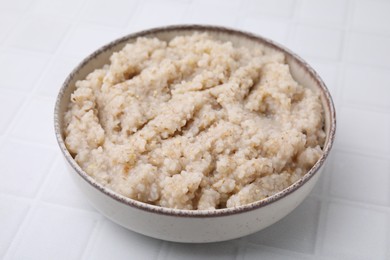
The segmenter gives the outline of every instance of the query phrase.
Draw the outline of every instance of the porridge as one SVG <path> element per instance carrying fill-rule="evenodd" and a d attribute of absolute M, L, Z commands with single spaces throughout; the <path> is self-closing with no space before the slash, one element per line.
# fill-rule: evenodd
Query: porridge
<path fill-rule="evenodd" d="M 65 117 L 65 144 L 82 169 L 101 184 L 127 197 L 158 206 L 181 209 L 214 209 L 239 206 L 263 199 L 284 189 L 302 177 L 321 156 L 325 137 L 323 129 L 323 111 L 319 94 L 298 84 L 292 77 L 283 53 L 260 45 L 252 48 L 238 47 L 229 42 L 221 42 L 206 34 L 196 33 L 189 36 L 179 36 L 167 42 L 154 38 L 140 38 L 110 56 L 110 63 L 90 73 L 84 80 L 78 81 Z"/>

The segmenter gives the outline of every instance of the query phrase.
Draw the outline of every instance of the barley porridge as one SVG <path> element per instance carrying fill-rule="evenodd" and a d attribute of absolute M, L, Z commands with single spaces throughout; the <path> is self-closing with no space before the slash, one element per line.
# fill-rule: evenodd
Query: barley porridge
<path fill-rule="evenodd" d="M 235 46 L 231 43 L 218 41 L 206 34 L 196 33 L 189 36 L 179 36 L 167 42 L 152 38 L 139 38 L 111 56 L 109 64 L 90 73 L 85 80 L 78 81 L 65 117 L 65 144 L 81 168 L 100 183 L 127 197 L 158 206 L 181 209 L 214 209 L 244 205 L 270 196 L 286 188 L 305 174 L 321 156 L 325 137 L 323 129 L 323 111 L 319 94 L 298 84 L 292 77 L 283 53 L 263 46 L 248 48 Z"/>

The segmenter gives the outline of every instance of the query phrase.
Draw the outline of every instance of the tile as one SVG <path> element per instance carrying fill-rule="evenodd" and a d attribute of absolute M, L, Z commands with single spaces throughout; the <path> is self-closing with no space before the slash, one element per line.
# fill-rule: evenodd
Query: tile
<path fill-rule="evenodd" d="M 67 205 L 65 206 L 76 207 L 91 211 L 95 211 L 90 203 L 85 196 L 79 189 L 71 178 L 70 174 L 75 174 L 77 173 L 70 172 L 64 158 L 60 157 L 55 163 L 55 165 L 49 174 L 48 180 L 46 184 L 42 193 L 42 200 L 56 204 Z"/>
<path fill-rule="evenodd" d="M 1 197 L 0 202 L 0 228 L 1 232 L 0 241 L 0 258 L 2 258 L 11 244 L 12 240 L 17 232 L 20 226 L 20 224 L 23 220 L 28 210 L 29 204 L 15 199 L 5 198 Z"/>
<path fill-rule="evenodd" d="M 0 9 L 3 11 L 25 11 L 30 5 L 33 0 L 12 0 L 14 1 L 1 0 L 0 3 Z"/>
<path fill-rule="evenodd" d="M 54 104 L 55 100 L 53 99 L 38 97 L 33 97 L 27 105 L 21 112 L 14 125 L 10 133 L 13 136 L 20 139 L 48 145 L 56 145 L 55 135 L 54 130 Z"/>
<path fill-rule="evenodd" d="M 237 0 L 227 1 L 219 0 L 213 1 L 203 0 L 198 1 L 193 1 L 191 5 L 188 10 L 188 14 L 183 18 L 183 23 L 207 24 L 220 25 L 234 27 L 236 23 L 236 15 L 240 2 Z M 218 12 L 215 11 L 218 10 Z"/>
<path fill-rule="evenodd" d="M 390 16 L 388 15 L 390 12 L 390 1 L 355 1 L 354 6 L 352 18 L 351 27 L 354 30 L 372 32 L 383 34 L 390 34 L 390 27 L 388 26 L 390 23 Z"/>
<path fill-rule="evenodd" d="M 0 135 L 4 133 L 11 123 L 23 102 L 25 98 L 24 99 L 23 95 L 14 94 L 3 91 L 0 90 L 0 111 L 7 111 L 7 113 L 3 113 L 0 117 Z"/>
<path fill-rule="evenodd" d="M 108 220 L 104 220 L 98 231 L 94 237 L 94 240 L 88 253 L 86 259 L 100 260 L 111 259 L 157 259 L 158 254 L 162 243 L 162 241 L 144 236 L 126 229 Z"/>
<path fill-rule="evenodd" d="M 243 8 L 243 13 L 240 17 L 246 17 L 251 16 L 256 17 L 260 17 L 263 15 L 277 17 L 282 17 L 287 18 L 291 17 L 293 12 L 295 1 L 293 0 L 276 0 L 272 1 L 262 0 L 246 0 L 242 2 Z"/>
<path fill-rule="evenodd" d="M 125 26 L 130 18 L 134 13 L 137 7 L 138 1 L 116 0 L 104 1 L 106 0 L 87 0 L 80 14 L 81 20 L 109 26 L 121 27 Z"/>
<path fill-rule="evenodd" d="M 47 174 L 54 156 L 53 152 L 48 149 L 20 142 L 5 140 L 0 148 L 0 167 L 2 176 L 2 180 L 0 183 L 0 193 L 12 194 L 21 196 L 32 197 L 35 195 L 43 181 L 44 176 Z"/>
<path fill-rule="evenodd" d="M 346 20 L 347 14 L 347 7 L 348 3 L 347 0 L 319 0 L 315 1 L 311 0 L 302 0 L 300 4 L 300 8 L 298 12 L 298 20 L 303 23 L 310 24 L 330 25 L 339 26 L 343 26 Z"/>
<path fill-rule="evenodd" d="M 77 65 L 80 61 L 76 59 L 61 57 L 57 57 L 50 65 L 49 69 L 45 72 L 42 78 L 39 83 L 37 91 L 38 94 L 54 98 L 57 97 L 59 90 L 66 78 L 70 73 Z"/>
<path fill-rule="evenodd" d="M 100 217 L 99 215 L 87 212 L 77 211 L 56 206 L 41 205 L 37 206 L 24 227 L 20 235 L 15 241 L 15 245 L 11 250 L 10 254 L 12 259 L 80 259 L 91 233 Z"/>
<path fill-rule="evenodd" d="M 390 59 L 390 53 L 388 50 L 388 46 L 390 46 L 390 36 L 383 36 L 371 34 L 355 33 L 350 32 L 348 36 L 347 45 L 345 49 L 345 60 L 348 62 L 358 64 L 363 64 L 382 67 L 389 69 L 390 67 L 390 63 L 388 62 Z"/>
<path fill-rule="evenodd" d="M 289 31 L 289 21 L 287 20 L 264 18 L 256 18 L 248 17 L 240 20 L 240 28 L 247 31 L 260 35 L 275 41 L 281 44 L 287 44 L 287 39 Z"/>
<path fill-rule="evenodd" d="M 312 253 L 314 250 L 320 207 L 320 203 L 316 200 L 312 198 L 308 198 L 290 214 L 286 217 L 273 225 L 265 229 L 247 237 L 248 241 L 252 242 L 252 243 L 265 245 L 277 248 L 299 252 Z"/>
<path fill-rule="evenodd" d="M 341 107 L 338 111 L 338 123 L 339 121 L 336 143 L 342 148 L 354 149 L 360 151 L 382 154 L 390 152 L 390 115 L 383 113 L 379 113 L 361 109 L 345 107 Z"/>
<path fill-rule="evenodd" d="M 186 13 L 186 12 L 190 5 L 183 1 L 174 1 L 151 1 L 143 2 L 142 5 L 139 5 L 136 12 L 132 18 L 130 23 L 132 27 L 137 30 L 148 29 L 165 25 L 180 24 Z"/>
<path fill-rule="evenodd" d="M 291 50 L 298 53 L 304 57 L 319 58 L 330 60 L 338 60 L 340 56 L 341 52 L 341 48 L 343 35 L 342 31 L 334 29 L 307 26 L 301 25 L 297 25 L 290 41 Z"/>
<path fill-rule="evenodd" d="M 344 72 L 344 77 L 342 99 L 344 103 L 359 105 L 364 105 L 376 108 L 390 108 L 390 78 L 388 77 L 389 71 L 388 69 L 379 69 L 363 66 L 355 66 L 349 65 Z"/>
<path fill-rule="evenodd" d="M 226 241 L 228 242 L 223 242 L 199 244 L 190 244 L 174 243 L 170 243 L 170 248 L 166 259 L 189 259 L 193 260 L 198 259 L 219 259 L 223 260 L 236 259 L 238 249 L 236 245 L 232 242 Z"/>
<path fill-rule="evenodd" d="M 58 47 L 64 37 L 66 33 L 69 28 L 69 24 L 58 20 L 51 17 L 43 16 L 35 17 L 25 19 L 15 30 L 10 37 L 7 42 L 10 46 L 18 48 L 25 50 L 37 51 L 50 53 L 55 51 Z"/>
<path fill-rule="evenodd" d="M 79 11 L 82 4 L 83 4 L 83 0 L 69 0 L 65 1 L 61 0 L 35 0 L 34 4 L 31 9 L 31 13 L 35 15 L 47 15 L 54 16 L 57 18 L 68 20 L 69 19 L 73 19 Z"/>
<path fill-rule="evenodd" d="M 14 28 L 19 20 L 20 20 L 22 16 L 21 15 L 17 13 L 5 12 L 4 13 L 0 12 L 0 43 L 2 43 Z"/>
<path fill-rule="evenodd" d="M 122 30 L 117 29 L 113 29 L 108 27 L 98 26 L 90 24 L 79 23 L 78 26 L 74 27 L 65 40 L 60 53 L 63 56 L 71 58 L 76 58 L 80 60 L 84 58 L 102 46 L 118 38 L 124 34 Z"/>
<path fill-rule="evenodd" d="M 42 73 L 48 60 L 48 57 L 44 55 L 37 55 L 29 53 L 24 52 L 12 51 L 0 51 L 0 70 L 2 73 L 0 79 L 0 88 L 20 90 L 25 91 L 29 91 L 33 88 L 35 83 Z"/>
<path fill-rule="evenodd" d="M 389 189 L 390 185 L 390 163 L 388 160 L 359 155 L 343 152 L 336 151 L 334 157 L 330 186 L 330 193 L 335 196 L 351 200 L 373 204 L 390 205 L 390 193 Z"/>
<path fill-rule="evenodd" d="M 385 259 L 386 251 L 388 246 L 387 237 L 387 231 L 389 216 L 385 213 L 341 203 L 331 203 L 328 209 L 324 231 L 323 243 L 321 250 L 322 254 L 340 259 Z"/>

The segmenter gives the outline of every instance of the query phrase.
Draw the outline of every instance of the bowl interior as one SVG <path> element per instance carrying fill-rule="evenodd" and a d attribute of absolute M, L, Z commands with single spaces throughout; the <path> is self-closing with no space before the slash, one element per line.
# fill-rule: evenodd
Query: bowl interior
<path fill-rule="evenodd" d="M 333 143 L 335 132 L 336 122 L 334 105 L 328 90 L 322 80 L 312 68 L 303 60 L 295 54 L 286 48 L 268 39 L 248 33 L 220 27 L 208 26 L 188 25 L 186 26 L 174 26 L 158 28 L 144 31 L 126 36 L 116 40 L 102 47 L 83 60 L 71 73 L 65 81 L 58 95 L 55 110 L 55 130 L 58 143 L 65 157 L 69 163 L 75 170 L 79 174 L 89 183 L 113 198 L 131 206 L 137 207 L 144 210 L 155 211 L 166 214 L 204 216 L 232 214 L 246 211 L 256 208 L 264 206 L 289 194 L 297 189 L 313 176 L 322 165 L 329 153 Z M 194 211 L 163 208 L 136 201 L 116 193 L 102 186 L 84 172 L 77 164 L 68 151 L 64 143 L 64 123 L 63 119 L 69 103 L 71 94 L 75 88 L 75 83 L 79 80 L 83 79 L 91 72 L 97 68 L 109 63 L 109 58 L 113 52 L 119 51 L 128 43 L 134 42 L 137 37 L 155 37 L 167 41 L 179 35 L 192 35 L 195 31 L 200 32 L 206 32 L 217 39 L 224 41 L 230 41 L 236 46 L 241 46 L 252 47 L 256 45 L 262 44 L 270 48 L 273 48 L 285 53 L 287 63 L 289 64 L 291 73 L 295 80 L 305 87 L 313 89 L 319 90 L 325 114 L 325 124 L 326 140 L 323 148 L 324 154 L 308 173 L 307 173 L 297 182 L 280 192 L 263 200 L 235 208 L 231 208 L 214 210 L 196 210 Z"/>

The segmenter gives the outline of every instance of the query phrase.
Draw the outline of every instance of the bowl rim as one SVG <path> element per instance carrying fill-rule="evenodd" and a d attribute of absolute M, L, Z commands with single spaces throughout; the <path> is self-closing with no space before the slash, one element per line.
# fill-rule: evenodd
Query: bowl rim
<path fill-rule="evenodd" d="M 324 82 L 312 67 L 305 61 L 296 54 L 284 46 L 269 39 L 249 32 L 221 26 L 187 24 L 175 25 L 158 27 L 133 33 L 127 35 L 116 39 L 104 45 L 83 59 L 72 71 L 67 77 L 61 87 L 57 96 L 54 111 L 54 125 L 57 142 L 64 156 L 69 164 L 77 173 L 81 177 L 94 188 L 111 198 L 127 206 L 148 212 L 177 217 L 197 217 L 197 218 L 226 216 L 243 213 L 260 208 L 264 207 L 287 196 L 297 190 L 313 177 L 324 163 L 330 152 L 334 142 L 336 129 L 336 114 L 334 104 L 331 96 Z M 323 154 L 310 170 L 297 181 L 281 191 L 273 195 L 258 201 L 248 204 L 236 207 L 210 210 L 188 210 L 169 208 L 153 205 L 138 201 L 124 196 L 106 187 L 99 183 L 80 168 L 67 149 L 61 134 L 60 117 L 65 116 L 60 113 L 61 101 L 66 89 L 70 86 L 70 82 L 80 69 L 99 55 L 104 52 L 117 45 L 139 37 L 147 36 L 157 33 L 175 31 L 190 31 L 216 32 L 220 32 L 246 38 L 252 41 L 258 42 L 269 47 L 280 51 L 294 60 L 312 77 L 319 87 L 321 93 L 325 98 L 324 110 L 328 110 L 330 115 L 330 129 L 328 139 L 323 148 Z"/>

